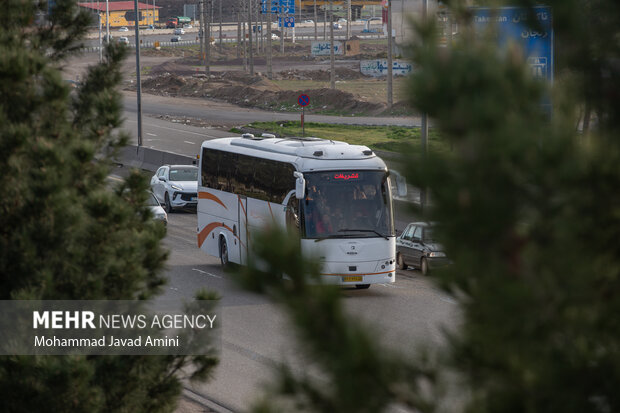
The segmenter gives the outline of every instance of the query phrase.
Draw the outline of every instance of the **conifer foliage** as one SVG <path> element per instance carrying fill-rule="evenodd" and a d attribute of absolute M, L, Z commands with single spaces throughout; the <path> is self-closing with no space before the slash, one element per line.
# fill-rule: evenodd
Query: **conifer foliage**
<path fill-rule="evenodd" d="M 130 175 L 123 184 L 113 190 L 105 183 L 110 168 L 109 155 L 127 142 L 127 136 L 114 130 L 121 125 L 122 100 L 117 88 L 121 78 L 120 66 L 127 53 L 124 45 L 112 44 L 106 48 L 103 64 L 91 67 L 81 86 L 72 90 L 62 77 L 62 68 L 81 45 L 81 39 L 91 21 L 90 15 L 78 10 L 75 0 L 60 0 L 49 3 L 23 0 L 6 0 L 0 9 L 0 127 L 0 169 L 2 173 L 2 195 L 0 199 L 0 299 L 132 300 L 150 298 L 157 294 L 165 281 L 160 272 L 168 253 L 159 244 L 166 231 L 152 220 L 150 212 L 145 206 L 147 183 L 138 173 Z M 22 357 L 0 357 L 0 388 L 2 412 L 118 412 L 122 411 L 163 412 L 173 410 L 181 388 L 178 373 L 192 362 L 193 378 L 204 378 L 216 361 L 213 357 L 85 357 Z"/>
<path fill-rule="evenodd" d="M 453 1 L 447 3 L 460 30 L 448 47 L 439 47 L 435 20 L 415 24 L 417 35 L 409 51 L 417 69 L 410 80 L 410 100 L 417 110 L 428 113 L 434 125 L 454 148 L 448 154 L 433 154 L 409 162 L 408 182 L 430 191 L 431 207 L 423 211 L 426 219 L 437 222 L 436 234 L 454 264 L 431 274 L 432 280 L 459 303 L 463 317 L 461 328 L 449 334 L 445 354 L 424 362 L 397 361 L 372 341 L 372 333 L 345 316 L 337 292 L 307 286 L 304 281 L 318 271 L 306 262 L 299 267 L 295 243 L 271 233 L 259 249 L 271 273 L 291 274 L 290 284 L 257 270 L 243 278 L 249 287 L 271 295 L 288 309 L 305 349 L 322 374 L 317 375 L 294 373 L 284 367 L 276 392 L 298 408 L 313 411 L 382 411 L 399 404 L 421 411 L 516 412 L 620 412 L 620 248 L 620 104 L 620 46 L 619 37 L 620 6 L 616 0 L 550 0 L 555 33 L 556 77 L 552 86 L 532 77 L 517 43 L 498 49 L 492 32 L 488 38 L 471 30 L 471 2 Z M 479 5 L 534 7 L 538 2 L 524 0 L 511 2 L 491 1 Z M 551 116 L 540 108 L 546 98 L 554 103 Z M 274 404 L 264 400 L 256 411 L 274 411 Z"/>

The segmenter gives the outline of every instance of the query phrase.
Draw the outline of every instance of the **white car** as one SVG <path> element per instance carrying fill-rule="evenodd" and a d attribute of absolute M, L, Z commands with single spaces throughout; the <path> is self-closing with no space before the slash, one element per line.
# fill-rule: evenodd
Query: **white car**
<path fill-rule="evenodd" d="M 306 19 L 308 20 L 304 20 L 303 23 L 312 24 L 315 22 L 312 20 Z"/>
<path fill-rule="evenodd" d="M 129 44 L 129 42 L 128 37 L 119 37 L 118 42 L 124 44 Z"/>
<path fill-rule="evenodd" d="M 130 30 L 126 27 L 121 27 L 117 30 L 120 32 L 127 32 Z"/>
<path fill-rule="evenodd" d="M 174 30 L 174 34 L 177 35 L 181 35 L 185 34 L 185 32 L 183 28 L 177 28 Z"/>
<path fill-rule="evenodd" d="M 347 23 L 347 19 L 343 18 L 340 18 L 336 21 L 339 23 Z"/>
<path fill-rule="evenodd" d="M 193 28 L 194 27 L 190 24 L 186 24 L 185 23 L 184 28 L 189 29 Z"/>
<path fill-rule="evenodd" d="M 198 167 L 191 165 L 164 165 L 157 170 L 150 182 L 151 188 L 157 199 L 160 203 L 164 205 L 166 212 L 171 213 L 175 208 L 196 207 L 198 202 L 197 187 Z"/>
<path fill-rule="evenodd" d="M 153 193 L 149 191 L 146 203 L 150 209 L 153 215 L 153 219 L 156 221 L 161 221 L 166 227 L 167 225 L 168 219 L 166 211 L 161 207 L 161 205 Z"/>
<path fill-rule="evenodd" d="M 341 29 L 342 29 L 342 25 L 336 22 L 333 23 L 333 28 L 338 30 Z"/>

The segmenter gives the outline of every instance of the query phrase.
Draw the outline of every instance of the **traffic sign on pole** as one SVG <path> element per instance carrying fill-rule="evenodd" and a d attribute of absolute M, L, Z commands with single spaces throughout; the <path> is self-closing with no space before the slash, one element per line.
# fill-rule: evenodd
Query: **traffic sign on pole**
<path fill-rule="evenodd" d="M 301 120 L 302 133 L 302 137 L 305 137 L 305 127 L 304 123 L 305 107 L 309 104 L 310 100 L 309 96 L 305 94 L 300 94 L 298 97 L 298 104 L 302 107 Z"/>
<path fill-rule="evenodd" d="M 298 104 L 303 107 L 307 106 L 309 104 L 310 100 L 309 96 L 305 94 L 300 94 L 298 98 Z"/>

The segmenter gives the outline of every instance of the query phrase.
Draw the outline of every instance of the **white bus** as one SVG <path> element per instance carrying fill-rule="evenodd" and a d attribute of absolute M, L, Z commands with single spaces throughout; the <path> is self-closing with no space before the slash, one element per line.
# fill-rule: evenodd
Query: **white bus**
<path fill-rule="evenodd" d="M 395 238 L 391 192 L 387 166 L 368 147 L 315 138 L 276 138 L 271 135 L 256 137 L 246 133 L 241 137 L 215 139 L 203 142 L 199 159 L 197 230 L 198 246 L 207 253 L 220 259 L 224 266 L 230 263 L 246 264 L 253 233 L 270 225 L 276 225 L 299 232 L 303 254 L 320 258 L 325 282 L 367 288 L 374 283 L 393 283 L 395 279 Z"/>

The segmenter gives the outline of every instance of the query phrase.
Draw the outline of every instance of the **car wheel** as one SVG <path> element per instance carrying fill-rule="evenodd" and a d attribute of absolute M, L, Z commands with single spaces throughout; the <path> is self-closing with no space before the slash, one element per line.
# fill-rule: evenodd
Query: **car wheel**
<path fill-rule="evenodd" d="M 398 253 L 397 256 L 397 263 L 398 267 L 400 270 L 404 270 L 408 267 L 404 260 L 404 259 L 401 253 Z"/>
<path fill-rule="evenodd" d="M 421 260 L 420 267 L 420 271 L 421 271 L 423 275 L 427 275 L 429 271 L 427 259 L 424 256 Z"/>
<path fill-rule="evenodd" d="M 167 213 L 172 213 L 173 211 L 173 209 L 171 205 L 168 193 L 166 191 L 165 196 L 164 202 L 165 204 L 165 209 Z"/>
<path fill-rule="evenodd" d="M 224 269 L 226 269 L 230 267 L 227 245 L 226 241 L 224 237 L 220 237 L 220 258 L 221 264 Z"/>
<path fill-rule="evenodd" d="M 368 289 L 370 286 L 370 284 L 358 284 L 354 287 L 356 287 L 356 289 Z"/>

